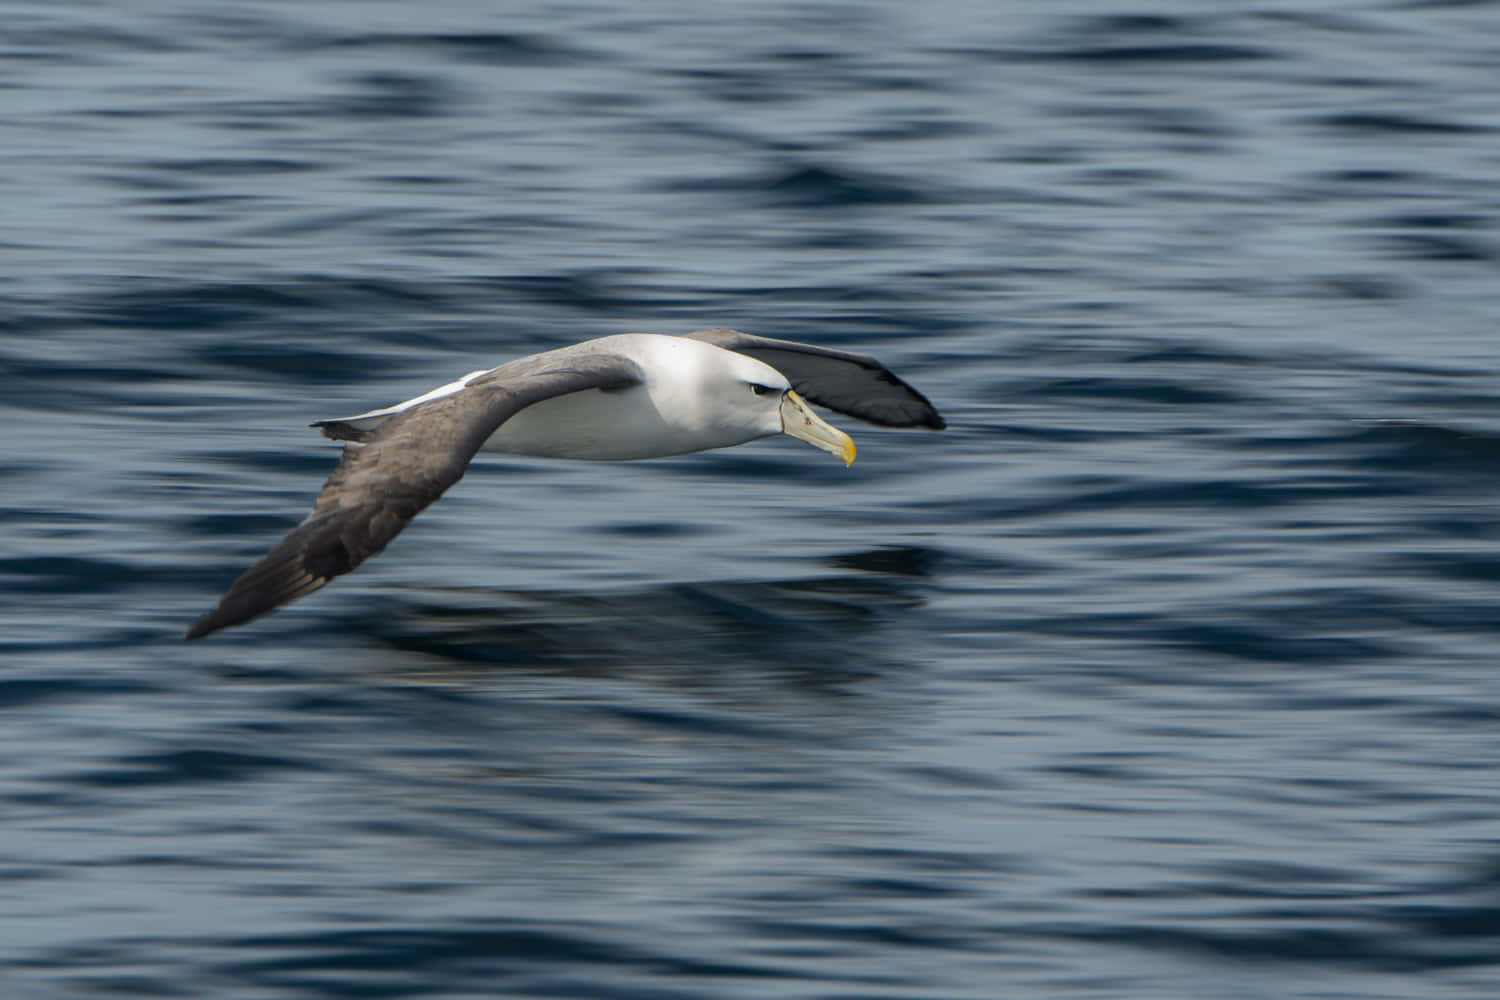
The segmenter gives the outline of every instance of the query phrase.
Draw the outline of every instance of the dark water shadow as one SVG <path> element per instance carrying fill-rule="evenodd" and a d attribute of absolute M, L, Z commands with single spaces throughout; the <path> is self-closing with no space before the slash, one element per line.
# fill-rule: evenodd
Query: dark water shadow
<path fill-rule="evenodd" d="M 683 582 L 618 589 L 546 591 L 461 587 L 389 595 L 365 615 L 347 622 L 347 628 L 389 649 L 424 655 L 425 661 L 402 658 L 402 669 L 447 680 L 520 672 L 559 672 L 588 676 L 649 674 L 687 683 L 713 683 L 716 677 L 770 674 L 811 687 L 826 688 L 903 666 L 903 618 L 924 604 L 923 580 L 941 559 L 941 553 L 907 545 L 839 554 L 826 560 L 834 572 L 809 578 Z"/>

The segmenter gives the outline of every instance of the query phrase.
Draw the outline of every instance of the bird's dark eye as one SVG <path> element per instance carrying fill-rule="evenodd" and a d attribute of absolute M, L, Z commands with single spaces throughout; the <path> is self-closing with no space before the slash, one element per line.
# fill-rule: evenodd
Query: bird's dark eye
<path fill-rule="evenodd" d="M 757 396 L 767 396 L 777 391 L 769 386 L 754 383 L 750 383 L 750 387 L 753 393 Z"/>

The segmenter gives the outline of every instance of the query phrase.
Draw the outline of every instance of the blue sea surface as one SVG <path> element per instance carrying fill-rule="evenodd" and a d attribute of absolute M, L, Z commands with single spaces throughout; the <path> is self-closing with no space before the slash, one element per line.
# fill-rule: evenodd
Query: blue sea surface
<path fill-rule="evenodd" d="M 0 38 L 0 720 L 0 984 L 6 997 L 478 998 L 888 1000 L 1494 999 L 1500 991 L 1500 10 L 1496 2 L 1030 3 L 363 2 L 86 3 L 11 3 Z M 606 333 L 715 326 L 874 354 L 929 395 L 951 424 L 941 434 L 841 423 L 861 446 L 852 468 L 787 438 L 640 464 L 485 458 L 374 561 L 277 614 L 189 645 L 181 633 L 304 513 L 339 456 L 307 423 L 400 401 L 477 368 Z"/>

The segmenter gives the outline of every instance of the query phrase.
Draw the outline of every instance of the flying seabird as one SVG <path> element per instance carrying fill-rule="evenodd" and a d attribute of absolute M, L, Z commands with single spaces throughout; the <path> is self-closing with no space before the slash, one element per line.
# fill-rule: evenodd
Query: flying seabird
<path fill-rule="evenodd" d="M 817 416 L 804 400 L 880 426 L 944 428 L 945 422 L 926 398 L 871 357 L 719 328 L 672 336 L 640 332 L 606 336 L 477 371 L 405 402 L 351 417 L 314 422 L 327 438 L 347 442 L 341 459 L 317 497 L 311 513 L 260 561 L 243 573 L 216 606 L 193 625 L 184 638 L 193 639 L 247 621 L 313 591 L 383 550 L 411 519 L 460 479 L 478 451 L 591 460 L 635 460 L 727 447 L 783 432 L 853 463 L 856 448 L 849 437 Z"/>

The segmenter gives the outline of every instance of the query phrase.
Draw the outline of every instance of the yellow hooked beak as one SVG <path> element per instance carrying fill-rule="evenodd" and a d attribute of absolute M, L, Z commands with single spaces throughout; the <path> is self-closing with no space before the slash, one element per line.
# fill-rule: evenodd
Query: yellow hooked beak
<path fill-rule="evenodd" d="M 856 456 L 856 446 L 848 435 L 827 423 L 814 413 L 800 395 L 789 389 L 783 397 L 780 409 L 783 432 L 789 435 L 835 455 L 844 461 L 847 466 L 852 464 Z"/>

